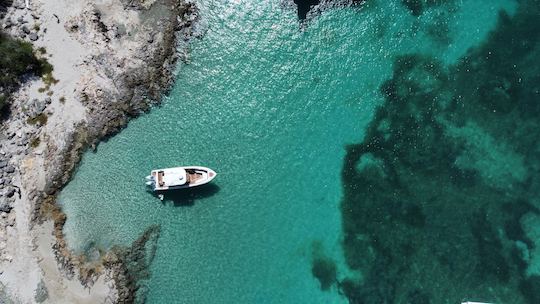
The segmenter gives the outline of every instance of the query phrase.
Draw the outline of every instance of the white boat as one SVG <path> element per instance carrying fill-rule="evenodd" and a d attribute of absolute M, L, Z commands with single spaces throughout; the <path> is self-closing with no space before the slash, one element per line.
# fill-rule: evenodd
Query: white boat
<path fill-rule="evenodd" d="M 186 166 L 184 167 L 178 167 L 162 169 L 152 170 L 150 175 L 146 177 L 146 185 L 152 188 L 153 191 L 159 191 L 189 188 L 206 184 L 212 181 L 217 175 L 217 173 L 211 169 L 200 166 Z"/>

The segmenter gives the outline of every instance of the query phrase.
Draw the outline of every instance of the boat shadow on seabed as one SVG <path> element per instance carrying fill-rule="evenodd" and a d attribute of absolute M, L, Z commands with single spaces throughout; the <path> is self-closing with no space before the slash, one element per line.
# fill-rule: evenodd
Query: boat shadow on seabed
<path fill-rule="evenodd" d="M 193 206 L 197 200 L 201 200 L 214 195 L 221 190 L 219 186 L 215 184 L 208 184 L 192 188 L 173 190 L 155 192 L 151 191 L 147 191 L 157 198 L 161 200 L 163 204 L 168 204 L 171 200 L 175 207 L 186 207 Z"/>

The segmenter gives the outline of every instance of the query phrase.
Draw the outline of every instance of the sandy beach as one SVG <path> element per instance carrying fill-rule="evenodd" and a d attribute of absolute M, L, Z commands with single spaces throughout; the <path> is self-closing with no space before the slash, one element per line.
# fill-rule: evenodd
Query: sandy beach
<path fill-rule="evenodd" d="M 185 49 L 177 49 L 178 41 L 186 41 L 193 36 L 192 26 L 196 18 L 196 10 L 192 4 L 181 1 L 156 0 L 144 1 L 105 0 L 98 2 L 84 0 L 32 1 L 14 1 L 0 23 L 5 33 L 33 43 L 34 47 L 54 68 L 51 77 L 30 79 L 14 94 L 8 115 L 0 124 L 0 201 L 0 303 L 126 303 L 132 300 L 131 282 L 119 282 L 118 267 L 105 267 L 99 262 L 89 263 L 82 257 L 74 256 L 63 239 L 62 228 L 65 217 L 55 202 L 56 194 L 69 180 L 82 152 L 98 143 L 100 139 L 116 132 L 132 118 L 150 109 L 170 87 L 177 59 L 185 56 Z M 101 260 L 112 259 L 109 252 Z"/>

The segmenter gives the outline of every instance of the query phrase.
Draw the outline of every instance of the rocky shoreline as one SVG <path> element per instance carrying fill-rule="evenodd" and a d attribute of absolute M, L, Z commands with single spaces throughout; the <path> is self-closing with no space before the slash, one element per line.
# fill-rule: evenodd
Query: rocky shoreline
<path fill-rule="evenodd" d="M 0 302 L 83 302 L 132 303 L 138 286 L 126 265 L 129 259 L 137 257 L 135 251 L 146 246 L 148 239 L 146 232 L 130 249 L 117 248 L 105 254 L 97 261 L 87 262 L 85 257 L 76 256 L 68 249 L 62 230 L 66 217 L 56 202 L 56 195 L 69 180 L 84 151 L 97 145 L 99 141 L 117 132 L 132 119 L 159 103 L 162 96 L 172 87 L 177 60 L 186 60 L 188 40 L 196 36 L 194 26 L 198 18 L 196 7 L 190 2 L 179 0 L 106 0 L 98 5 L 86 0 L 49 2 L 41 1 L 14 1 L 0 23 L 6 33 L 31 42 L 55 68 L 49 78 L 31 79 L 13 96 L 8 115 L 0 123 Z M 74 276 L 82 282 L 80 296 L 72 286 Z M 148 228 L 153 239 L 158 237 L 160 229 Z M 45 264 L 54 255 L 56 266 Z M 21 272 L 28 272 L 31 278 L 21 278 Z M 22 282 L 27 282 L 25 288 L 17 286 Z M 53 282 L 59 279 L 67 282 Z"/>

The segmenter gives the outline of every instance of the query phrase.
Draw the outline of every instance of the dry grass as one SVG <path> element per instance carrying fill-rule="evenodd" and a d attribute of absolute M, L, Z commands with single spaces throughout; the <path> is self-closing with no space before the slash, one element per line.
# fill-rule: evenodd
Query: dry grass
<path fill-rule="evenodd" d="M 44 125 L 46 124 L 48 120 L 48 116 L 46 114 L 42 113 L 36 116 L 37 117 L 29 118 L 27 121 L 27 123 L 31 125 L 35 125 L 38 123 L 43 126 Z"/>
<path fill-rule="evenodd" d="M 33 148 L 37 148 L 41 142 L 40 137 L 37 136 L 33 138 L 30 142 L 30 146 Z"/>

